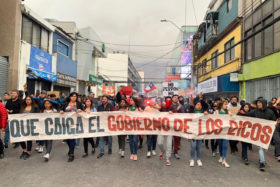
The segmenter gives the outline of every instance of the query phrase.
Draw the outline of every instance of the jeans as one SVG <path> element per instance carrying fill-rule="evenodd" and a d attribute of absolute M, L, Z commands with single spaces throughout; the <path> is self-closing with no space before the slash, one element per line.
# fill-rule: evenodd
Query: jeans
<path fill-rule="evenodd" d="M 173 142 L 174 154 L 178 154 L 179 147 L 180 143 L 180 139 L 181 141 L 180 137 L 174 136 L 173 138 Z"/>
<path fill-rule="evenodd" d="M 148 151 L 156 150 L 157 139 L 157 135 L 147 135 L 147 143 Z"/>
<path fill-rule="evenodd" d="M 100 153 L 103 153 L 104 155 L 104 137 L 100 137 L 99 142 Z M 112 149 L 112 136 L 108 136 L 108 148 L 111 149 Z"/>
<path fill-rule="evenodd" d="M 244 160 L 248 160 L 248 153 L 247 155 L 248 146 L 249 144 L 245 142 L 241 142 L 242 146 L 242 159 Z"/>
<path fill-rule="evenodd" d="M 92 138 L 85 138 L 83 139 L 84 151 L 87 155 L 88 153 L 88 143 L 90 143 L 92 147 L 93 150 L 95 148 L 94 139 Z"/>
<path fill-rule="evenodd" d="M 138 144 L 138 135 L 129 135 L 129 140 L 130 150 L 131 154 L 137 154 Z"/>
<path fill-rule="evenodd" d="M 219 142 L 219 149 L 220 155 L 222 158 L 226 158 L 227 154 L 228 144 L 229 144 L 229 140 L 222 139 L 218 140 Z"/>
<path fill-rule="evenodd" d="M 44 146 L 45 141 L 43 140 L 39 140 L 38 143 L 39 146 Z"/>
<path fill-rule="evenodd" d="M 118 135 L 118 139 L 119 149 L 123 151 L 125 150 L 125 145 L 126 137 L 128 136 L 124 135 Z"/>
<path fill-rule="evenodd" d="M 74 154 L 75 147 L 76 141 L 76 139 L 68 139 L 66 140 L 69 148 L 69 152 L 68 153 L 70 154 Z"/>
<path fill-rule="evenodd" d="M 9 123 L 7 123 L 6 126 L 5 132 L 4 143 L 7 147 L 9 143 Z"/>
<path fill-rule="evenodd" d="M 26 147 L 26 142 L 20 142 L 20 144 L 22 148 L 23 149 L 27 149 L 28 152 L 30 152 L 32 148 L 32 141 L 27 141 L 27 145 Z"/>
<path fill-rule="evenodd" d="M 278 124 L 275 130 L 273 135 L 273 139 L 275 144 L 275 156 L 278 157 L 280 156 L 280 124 Z"/>
<path fill-rule="evenodd" d="M 265 150 L 263 148 L 259 147 L 259 157 L 260 163 L 266 164 L 265 163 Z"/>
<path fill-rule="evenodd" d="M 159 135 L 158 138 L 158 143 L 160 150 L 162 153 L 165 152 L 166 159 L 169 159 L 171 157 L 172 145 L 172 138 L 174 137 L 170 136 Z M 166 148 L 165 150 L 164 146 L 164 142 L 165 142 Z"/>
<path fill-rule="evenodd" d="M 76 139 L 76 145 L 74 146 L 80 146 L 80 138 Z"/>
<path fill-rule="evenodd" d="M 53 140 L 47 140 L 45 141 L 46 149 L 46 153 L 50 154 L 51 150 L 52 150 L 52 146 Z"/>
<path fill-rule="evenodd" d="M 194 160 L 195 156 L 195 150 L 197 153 L 197 160 L 201 160 L 202 146 L 202 140 L 191 140 L 191 153 L 190 151 L 191 156 L 191 160 Z"/>

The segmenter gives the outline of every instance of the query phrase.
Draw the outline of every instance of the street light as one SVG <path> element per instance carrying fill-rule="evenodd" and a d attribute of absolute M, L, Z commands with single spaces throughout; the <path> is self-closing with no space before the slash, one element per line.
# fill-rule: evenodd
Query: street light
<path fill-rule="evenodd" d="M 175 26 L 176 28 L 180 30 L 181 33 L 182 31 L 182 29 L 172 21 L 171 20 L 163 19 L 162 18 L 161 22 L 168 22 Z"/>

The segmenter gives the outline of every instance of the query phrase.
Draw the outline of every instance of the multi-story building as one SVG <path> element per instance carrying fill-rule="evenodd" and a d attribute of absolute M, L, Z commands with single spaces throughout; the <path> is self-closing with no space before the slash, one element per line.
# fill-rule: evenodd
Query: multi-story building
<path fill-rule="evenodd" d="M 278 97 L 280 94 L 280 62 L 279 64 L 280 55 L 280 0 L 244 0 L 244 8 L 247 12 L 244 16 L 243 32 L 242 32 L 244 39 L 243 46 L 243 59 L 242 70 L 239 75 L 238 78 L 241 83 L 241 98 L 251 102 L 261 96 L 269 100 L 273 97 Z"/>
<path fill-rule="evenodd" d="M 0 56 L 6 56 L 9 60 L 9 69 L 7 70 L 9 73 L 9 90 L 14 89 L 22 90 L 24 84 L 28 84 L 29 92 L 34 94 L 42 90 L 52 90 L 54 81 L 55 83 L 57 78 L 56 71 L 56 62 L 52 53 L 52 45 L 53 31 L 56 29 L 49 23 L 43 19 L 30 9 L 24 5 L 23 6 L 19 0 L 11 1 L 5 0 L 1 1 L 0 10 L 0 38 L 1 42 L 0 51 Z"/>
<path fill-rule="evenodd" d="M 207 98 L 222 97 L 229 97 L 235 95 L 239 96 L 239 84 L 237 74 L 241 67 L 241 59 L 242 27 L 242 18 L 240 18 L 242 11 L 242 0 L 212 0 L 209 5 L 209 9 L 206 14 L 203 22 L 199 26 L 198 30 L 194 37 L 193 44 L 193 48 L 194 64 L 193 71 L 196 75 L 198 84 L 197 87 L 198 92 L 203 92 Z"/>

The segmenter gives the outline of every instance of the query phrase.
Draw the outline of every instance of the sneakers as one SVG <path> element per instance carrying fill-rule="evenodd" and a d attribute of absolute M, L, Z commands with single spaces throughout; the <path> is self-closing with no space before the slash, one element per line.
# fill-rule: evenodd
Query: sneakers
<path fill-rule="evenodd" d="M 25 154 L 23 158 L 24 160 L 28 160 L 26 159 L 30 158 L 31 155 L 29 153 L 25 152 Z"/>
<path fill-rule="evenodd" d="M 130 157 L 131 160 L 134 160 L 134 156 L 133 153 Z"/>
<path fill-rule="evenodd" d="M 202 161 L 201 160 L 197 160 L 197 163 L 199 167 L 200 167 L 204 166 L 202 165 Z"/>
<path fill-rule="evenodd" d="M 48 161 L 50 156 L 50 155 L 51 154 L 47 153 L 42 157 L 46 160 L 44 161 Z"/>
<path fill-rule="evenodd" d="M 82 157 L 84 158 L 88 157 L 88 153 L 84 153 Z"/>
<path fill-rule="evenodd" d="M 151 152 L 149 150 L 147 153 L 147 157 L 150 158 L 151 156 Z"/>
<path fill-rule="evenodd" d="M 137 161 L 138 160 L 138 156 L 136 155 L 134 155 L 134 159 L 132 160 Z"/>
<path fill-rule="evenodd" d="M 248 159 L 244 159 L 244 163 L 245 165 L 249 165 L 249 163 Z"/>
<path fill-rule="evenodd" d="M 39 151 L 40 147 L 41 146 L 39 146 L 35 148 L 35 151 Z"/>
<path fill-rule="evenodd" d="M 176 159 L 180 159 L 180 156 L 177 154 L 174 155 Z"/>
<path fill-rule="evenodd" d="M 92 148 L 92 152 L 90 153 L 95 154 L 95 148 Z"/>
<path fill-rule="evenodd" d="M 152 155 L 155 156 L 156 156 L 156 151 L 154 150 L 152 150 Z"/>
<path fill-rule="evenodd" d="M 121 151 L 121 157 L 124 158 L 125 154 L 125 152 L 123 151 Z"/>
<path fill-rule="evenodd" d="M 99 153 L 97 157 L 98 159 L 104 156 L 104 153 Z"/>
<path fill-rule="evenodd" d="M 161 152 L 159 156 L 159 159 L 163 159 L 165 152 Z"/>
<path fill-rule="evenodd" d="M 227 168 L 230 168 L 230 165 L 225 161 L 221 163 L 223 164 L 222 165 Z"/>
<path fill-rule="evenodd" d="M 73 162 L 74 160 L 74 154 L 70 154 L 68 160 L 68 162 Z"/>
<path fill-rule="evenodd" d="M 121 154 L 122 150 L 123 149 L 119 149 L 119 154 Z"/>
<path fill-rule="evenodd" d="M 172 165 L 171 164 L 170 160 L 168 159 L 166 159 L 165 165 L 168 166 Z"/>
<path fill-rule="evenodd" d="M 39 146 L 38 153 L 43 153 L 44 149 L 43 151 L 43 146 Z"/>
<path fill-rule="evenodd" d="M 265 164 L 264 163 L 260 163 L 260 171 L 265 171 Z"/>
<path fill-rule="evenodd" d="M 212 157 L 216 157 L 216 153 L 214 151 L 212 154 Z"/>
<path fill-rule="evenodd" d="M 194 160 L 190 160 L 190 167 L 194 167 Z"/>
<path fill-rule="evenodd" d="M 20 159 L 23 159 L 25 155 L 25 154 L 24 150 L 20 156 Z"/>
<path fill-rule="evenodd" d="M 223 159 L 221 156 L 218 161 L 220 163 L 222 163 Z"/>

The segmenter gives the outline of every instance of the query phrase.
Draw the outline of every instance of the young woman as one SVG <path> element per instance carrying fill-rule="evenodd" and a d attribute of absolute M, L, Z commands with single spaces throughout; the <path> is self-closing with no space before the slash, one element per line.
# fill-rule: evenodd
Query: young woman
<path fill-rule="evenodd" d="M 34 100 L 31 96 L 27 96 L 21 105 L 20 113 L 26 113 L 24 114 L 35 113 L 39 113 L 40 111 L 39 107 L 36 105 Z M 20 144 L 23 150 L 22 154 L 20 155 L 20 159 L 24 158 L 23 159 L 25 160 L 29 158 L 31 154 L 32 145 L 32 141 L 27 141 L 27 143 L 25 142 L 20 142 Z"/>
<path fill-rule="evenodd" d="M 46 113 L 57 113 L 57 110 L 53 107 L 53 103 L 49 100 L 45 100 L 43 106 L 43 111 L 41 112 Z M 50 155 L 52 148 L 52 146 L 53 140 L 46 140 L 45 142 L 46 150 L 46 154 L 42 157 L 46 160 L 44 161 L 49 161 Z"/>
<path fill-rule="evenodd" d="M 62 114 L 64 114 L 64 112 L 75 112 L 79 113 L 83 111 L 83 108 L 81 103 L 77 102 L 77 93 L 73 92 L 69 95 L 69 97 L 63 106 L 61 107 L 60 112 Z M 68 139 L 67 141 L 66 139 L 69 148 L 68 155 L 68 162 L 72 162 L 74 159 L 74 152 L 76 139 Z"/>
<path fill-rule="evenodd" d="M 242 160 L 243 160 L 245 165 L 248 165 L 249 163 L 248 159 L 247 148 L 248 148 L 250 144 L 245 142 L 241 142 L 242 144 Z M 237 115 L 246 116 L 248 116 L 247 113 L 250 112 L 250 105 L 249 103 L 245 103 L 245 105 L 243 105 Z"/>
<path fill-rule="evenodd" d="M 136 161 L 138 160 L 137 150 L 138 148 L 138 135 L 129 135 L 129 142 L 131 154 L 130 159 Z M 136 98 L 131 98 L 130 100 L 130 104 L 129 111 L 139 111 L 139 106 L 137 101 Z"/>
<path fill-rule="evenodd" d="M 194 167 L 194 164 L 195 152 L 197 152 L 197 165 L 200 167 L 202 167 L 201 155 L 202 153 L 202 140 L 191 140 L 191 149 L 190 153 L 191 157 L 190 163 L 190 167 Z M 191 106 L 190 113 L 201 113 L 208 114 L 207 111 L 203 111 L 203 109 L 201 101 L 198 101 L 193 108 L 193 106 Z"/>
<path fill-rule="evenodd" d="M 118 140 L 119 148 L 120 152 L 119 152 L 122 158 L 124 158 L 125 152 L 125 143 L 126 135 L 118 135 Z M 121 100 L 119 104 L 119 111 L 128 111 L 128 108 L 127 103 L 125 99 L 121 99 Z"/>
<path fill-rule="evenodd" d="M 84 138 L 83 140 L 84 150 L 84 154 L 83 156 L 84 158 L 88 156 L 88 143 L 90 143 L 92 147 L 92 154 L 96 153 L 95 152 L 95 146 L 94 139 L 92 138 Z M 89 114 L 92 112 L 97 112 L 96 108 L 94 107 L 91 99 L 90 98 L 86 98 L 85 101 L 85 112 Z"/>
<path fill-rule="evenodd" d="M 227 168 L 231 167 L 230 166 L 226 161 L 227 152 L 229 141 L 229 140 L 224 139 L 220 139 L 219 141 L 218 139 L 219 145 L 219 149 L 220 157 L 219 162 L 223 164 L 222 165 L 226 167 Z M 214 114 L 222 115 L 229 114 L 228 110 L 227 109 L 228 101 L 226 100 L 222 101 L 221 101 L 218 106 L 218 110 L 217 111 L 216 110 Z"/>

